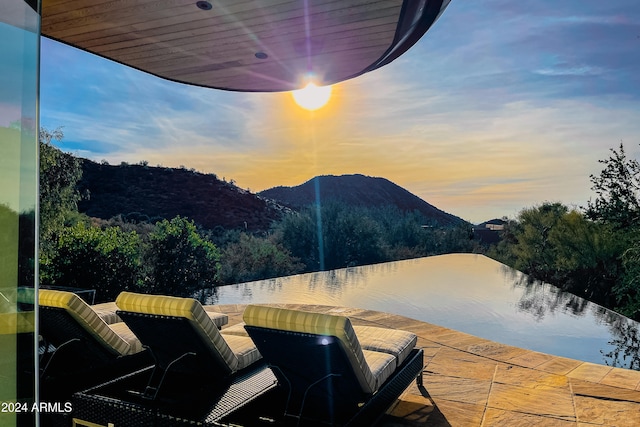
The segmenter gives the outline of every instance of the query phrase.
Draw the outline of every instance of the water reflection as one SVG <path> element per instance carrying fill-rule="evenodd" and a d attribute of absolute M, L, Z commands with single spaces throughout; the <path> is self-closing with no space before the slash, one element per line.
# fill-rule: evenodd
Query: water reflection
<path fill-rule="evenodd" d="M 616 320 L 617 325 L 611 324 L 612 332 L 615 338 L 609 343 L 615 347 L 610 351 L 606 353 L 602 352 L 606 364 L 612 366 L 627 367 L 636 370 L 640 370 L 640 338 L 638 324 L 634 322 L 621 322 Z"/>
<path fill-rule="evenodd" d="M 524 289 L 517 306 L 522 310 L 532 314 L 537 321 L 542 321 L 547 314 L 558 311 L 575 316 L 584 316 L 586 309 L 590 311 L 592 317 L 608 327 L 611 337 L 607 344 L 612 347 L 609 351 L 599 350 L 603 357 L 602 362 L 610 366 L 625 367 L 636 370 L 640 370 L 640 331 L 638 323 L 598 305 L 566 292 L 562 291 L 558 288 L 530 277 L 505 266 L 502 269 L 503 273 L 513 281 L 513 286 Z"/>
<path fill-rule="evenodd" d="M 454 329 L 503 343 L 565 357 L 640 370 L 638 324 L 626 318 L 576 296 L 563 292 L 551 285 L 531 280 L 525 275 L 482 255 L 468 254 L 452 254 L 285 277 L 222 287 L 207 295 L 205 302 L 210 304 L 297 303 L 349 306 L 395 313 Z"/>
<path fill-rule="evenodd" d="M 513 282 L 513 286 L 522 288 L 523 291 L 517 306 L 523 311 L 530 313 L 539 321 L 543 320 L 547 313 L 553 313 L 559 310 L 577 316 L 584 315 L 584 310 L 590 307 L 598 307 L 605 311 L 605 309 L 575 295 L 565 292 L 554 286 L 534 279 L 524 274 L 506 266 L 502 266 L 503 273 Z"/>

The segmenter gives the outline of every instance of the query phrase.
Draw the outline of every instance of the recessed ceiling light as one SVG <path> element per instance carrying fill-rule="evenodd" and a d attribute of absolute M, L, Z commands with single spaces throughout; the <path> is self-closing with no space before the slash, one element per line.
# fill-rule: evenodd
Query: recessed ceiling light
<path fill-rule="evenodd" d="M 206 1 L 197 1 L 196 4 L 197 7 L 202 10 L 210 10 L 212 9 L 212 5 L 210 2 Z"/>
<path fill-rule="evenodd" d="M 261 59 L 267 59 L 268 57 L 268 55 L 266 53 L 262 52 L 256 52 L 255 55 L 256 58 Z"/>

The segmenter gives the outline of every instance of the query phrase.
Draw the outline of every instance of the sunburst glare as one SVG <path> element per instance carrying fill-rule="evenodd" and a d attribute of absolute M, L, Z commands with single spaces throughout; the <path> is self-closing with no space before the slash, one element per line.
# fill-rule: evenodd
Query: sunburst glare
<path fill-rule="evenodd" d="M 318 86 L 311 82 L 303 88 L 292 92 L 292 95 L 296 103 L 302 108 L 313 111 L 325 106 L 331 97 L 332 86 Z"/>

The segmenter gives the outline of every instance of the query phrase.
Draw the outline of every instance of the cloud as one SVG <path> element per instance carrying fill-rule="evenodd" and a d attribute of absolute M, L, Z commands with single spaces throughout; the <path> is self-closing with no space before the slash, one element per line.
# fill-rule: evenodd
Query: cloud
<path fill-rule="evenodd" d="M 153 165 L 184 166 L 235 179 L 240 186 L 257 191 L 277 185 L 297 185 L 318 174 L 361 173 L 388 178 L 438 207 L 476 223 L 496 216 L 514 215 L 521 209 L 547 200 L 582 205 L 591 196 L 589 174 L 599 172 L 598 159 L 608 158 L 609 150 L 623 140 L 630 155 L 637 155 L 640 129 L 637 118 L 640 107 L 640 65 L 637 52 L 640 47 L 640 7 L 635 0 L 620 0 L 614 3 L 591 0 L 516 2 L 509 0 L 474 1 L 460 0 L 453 2 L 432 29 L 409 52 L 383 68 L 335 86 L 329 106 L 312 114 L 295 106 L 288 94 L 245 94 L 204 89 L 171 83 L 49 41 L 43 41 L 42 123 L 50 127 L 65 126 L 65 147 L 95 160 L 107 159 L 110 163 L 148 161 Z"/>
<path fill-rule="evenodd" d="M 597 67 L 592 67 L 584 65 L 586 66 L 573 67 L 569 67 L 547 68 L 535 70 L 534 73 L 540 74 L 546 76 L 597 76 L 606 73 L 604 69 Z"/>
<path fill-rule="evenodd" d="M 37 55 L 25 55 L 24 50 L 37 49 L 38 41 L 36 33 L 27 32 L 0 21 L 0 49 L 3 53 L 0 63 L 0 75 L 2 79 L 0 86 L 0 125 L 5 127 L 17 120 L 26 119 L 35 120 L 35 101 L 32 106 L 23 105 L 24 99 L 35 99 L 35 85 L 37 77 Z M 22 16 L 23 20 L 26 18 L 18 13 L 17 16 Z M 32 93 L 26 92 L 29 87 Z"/>

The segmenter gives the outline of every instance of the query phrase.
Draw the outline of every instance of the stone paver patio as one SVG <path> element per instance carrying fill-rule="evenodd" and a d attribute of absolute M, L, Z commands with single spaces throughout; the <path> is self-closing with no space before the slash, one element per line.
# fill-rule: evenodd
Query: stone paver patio
<path fill-rule="evenodd" d="M 287 304 L 288 308 L 345 315 L 349 316 L 354 324 L 388 327 L 410 331 L 418 335 L 418 346 L 424 348 L 425 364 L 423 372 L 424 386 L 420 388 L 414 383 L 404 393 L 385 415 L 379 425 L 384 427 L 407 426 L 452 426 L 487 427 L 491 426 L 626 427 L 640 427 L 640 372 L 563 358 L 500 344 L 460 332 L 393 314 L 353 308 Z M 241 322 L 244 305 L 221 305 L 218 310 L 228 315 L 230 326 Z"/>

